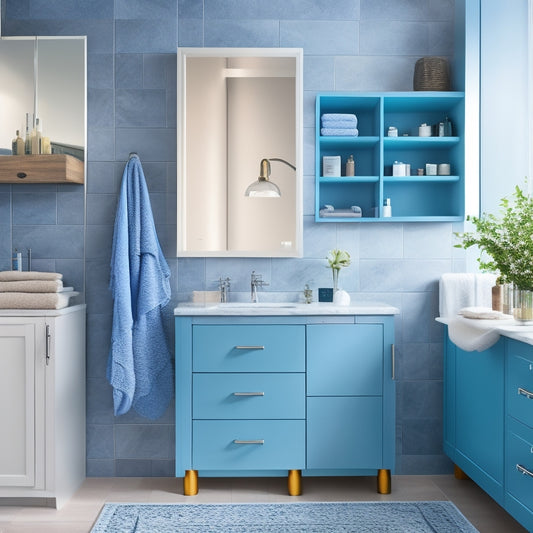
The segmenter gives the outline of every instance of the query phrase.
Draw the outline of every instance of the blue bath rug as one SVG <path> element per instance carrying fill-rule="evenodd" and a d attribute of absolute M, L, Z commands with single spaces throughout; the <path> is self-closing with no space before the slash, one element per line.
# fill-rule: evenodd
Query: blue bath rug
<path fill-rule="evenodd" d="M 479 533 L 451 502 L 441 501 L 425 502 L 362 502 L 314 503 L 232 504 L 105 504 L 91 533 L 302 533 Z"/>

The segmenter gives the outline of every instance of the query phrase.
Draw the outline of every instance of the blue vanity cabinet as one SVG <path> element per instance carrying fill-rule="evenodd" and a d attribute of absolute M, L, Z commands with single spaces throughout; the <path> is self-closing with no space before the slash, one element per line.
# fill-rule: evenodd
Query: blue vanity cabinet
<path fill-rule="evenodd" d="M 394 470 L 395 448 L 395 398 L 393 338 L 393 316 L 176 316 L 176 477 L 184 477 L 184 493 L 190 495 L 197 493 L 199 476 L 288 476 L 289 495 L 301 493 L 301 476 L 341 475 L 378 475 L 378 492 L 390 493 L 390 473 Z"/>
<path fill-rule="evenodd" d="M 492 347 L 482 352 L 467 352 L 456 346 L 446 337 L 444 360 L 444 451 L 460 469 L 470 477 L 494 499 L 503 506 L 504 496 L 504 468 L 503 453 L 504 431 L 504 339 L 502 338 Z"/>
<path fill-rule="evenodd" d="M 316 222 L 359 222 L 459 221 L 464 219 L 465 182 L 464 177 L 464 92 L 416 91 L 412 92 L 358 93 L 326 93 L 316 95 L 315 167 L 316 171 L 315 218 Z M 321 135 L 321 115 L 330 113 L 355 114 L 358 120 L 358 136 Z M 447 118 L 452 122 L 452 133 L 447 136 L 419 137 L 419 125 L 424 124 L 437 127 Z M 326 156 L 341 156 L 341 173 L 337 176 L 324 175 L 322 159 Z M 444 163 L 451 166 L 448 174 L 426 175 L 426 164 L 440 165 Z M 399 176 L 392 174 L 395 161 L 410 164 L 410 174 Z M 352 154 L 355 159 L 355 176 L 345 176 L 346 159 Z M 352 205 L 362 208 L 362 217 L 349 216 L 341 210 L 350 210 Z M 392 216 L 384 217 L 383 204 L 390 198 Z M 333 206 L 340 214 L 320 212 L 327 205 Z M 388 136 L 388 130 L 391 126 L 397 129 L 398 136 Z M 424 169 L 424 175 L 418 175 L 417 169 Z"/>
<path fill-rule="evenodd" d="M 467 475 L 529 531 L 533 531 L 533 345 L 503 336 L 492 347 L 480 352 L 467 352 L 454 345 L 446 334 L 444 356 L 444 451 L 456 465 L 456 476 Z"/>
<path fill-rule="evenodd" d="M 307 415 L 308 427 L 307 465 L 309 469 L 367 468 L 382 469 L 383 420 L 383 328 L 381 324 L 324 324 L 307 326 L 308 353 L 307 358 Z"/>
<path fill-rule="evenodd" d="M 514 517 L 530 531 L 533 530 L 533 346 L 508 338 L 507 343 L 506 372 L 506 426 L 505 449 L 505 506 Z"/>

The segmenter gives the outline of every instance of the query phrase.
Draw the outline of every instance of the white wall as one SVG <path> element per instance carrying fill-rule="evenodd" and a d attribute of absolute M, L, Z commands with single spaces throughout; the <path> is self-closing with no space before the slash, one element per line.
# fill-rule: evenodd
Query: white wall
<path fill-rule="evenodd" d="M 481 16 L 480 20 L 481 66 L 480 115 L 481 133 L 480 137 L 481 151 L 480 169 L 481 173 L 481 212 L 498 213 L 500 198 L 511 194 L 516 184 L 523 185 L 525 177 L 529 174 L 529 155 L 531 147 L 529 101 L 529 82 L 528 37 L 529 25 L 528 0 L 514 0 L 510 2 L 502 2 L 498 0 L 482 0 L 481 5 Z"/>

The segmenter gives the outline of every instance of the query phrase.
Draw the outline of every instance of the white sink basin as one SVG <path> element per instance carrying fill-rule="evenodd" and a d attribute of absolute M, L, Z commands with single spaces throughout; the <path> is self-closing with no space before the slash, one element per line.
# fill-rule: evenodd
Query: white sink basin
<path fill-rule="evenodd" d="M 217 307 L 226 308 L 238 308 L 251 309 L 268 308 L 272 309 L 281 308 L 295 308 L 298 306 L 295 304 L 287 303 L 265 302 L 259 302 L 255 303 L 251 302 L 231 302 L 227 303 L 221 303 L 217 304 Z"/>

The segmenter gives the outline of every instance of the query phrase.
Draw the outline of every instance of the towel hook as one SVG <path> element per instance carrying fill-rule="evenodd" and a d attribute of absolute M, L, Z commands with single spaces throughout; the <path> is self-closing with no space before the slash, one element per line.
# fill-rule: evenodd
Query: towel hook
<path fill-rule="evenodd" d="M 137 152 L 130 152 L 128 158 L 128 160 L 132 158 L 133 157 L 137 156 L 138 158 L 138 156 Z"/>

